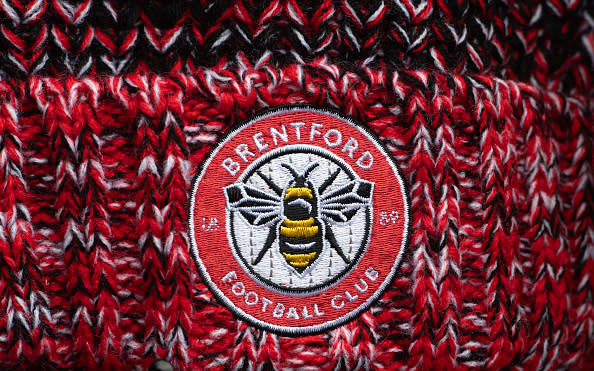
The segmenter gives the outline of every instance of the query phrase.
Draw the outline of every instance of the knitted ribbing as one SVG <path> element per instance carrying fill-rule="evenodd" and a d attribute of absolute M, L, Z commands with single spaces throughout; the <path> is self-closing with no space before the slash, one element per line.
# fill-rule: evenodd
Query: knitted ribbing
<path fill-rule="evenodd" d="M 486 74 L 531 83 L 553 91 L 586 92 L 591 89 L 591 72 L 594 61 L 594 44 L 592 4 L 587 0 L 564 1 L 452 0 L 429 0 L 317 1 L 277 0 L 262 2 L 245 0 L 191 1 L 178 0 L 120 1 L 90 1 L 45 0 L 25 1 L 4 0 L 0 4 L 0 76 L 24 78 L 30 76 L 129 74 L 138 71 L 191 73 L 195 68 L 231 65 L 237 66 L 236 54 L 243 51 L 252 64 L 263 63 L 281 64 L 311 62 L 320 58 L 331 58 L 339 65 L 347 64 L 359 68 L 386 66 L 397 68 L 415 69 L 419 68 L 460 73 Z"/>
<path fill-rule="evenodd" d="M 545 370 L 594 368 L 594 150 L 594 125 L 592 79 L 594 35 L 589 1 L 286 1 L 148 2 L 7 0 L 0 4 L 0 364 L 6 368 L 146 369 L 156 359 L 166 359 L 180 369 L 506 369 Z M 396 279 L 380 300 L 356 320 L 327 333 L 299 338 L 282 337 L 244 324 L 217 302 L 201 280 L 189 252 L 187 214 L 191 181 L 204 157 L 225 130 L 265 108 L 302 102 L 339 110 L 368 126 L 390 150 L 405 177 L 411 202 L 410 245 Z"/>

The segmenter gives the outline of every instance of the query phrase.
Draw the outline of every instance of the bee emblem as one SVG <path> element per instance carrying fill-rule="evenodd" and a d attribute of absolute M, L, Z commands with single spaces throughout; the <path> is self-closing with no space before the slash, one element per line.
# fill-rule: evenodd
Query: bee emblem
<path fill-rule="evenodd" d="M 191 192 L 188 220 L 191 253 L 201 278 L 218 301 L 250 326 L 284 335 L 308 335 L 329 330 L 352 320 L 365 311 L 385 292 L 398 272 L 409 239 L 410 211 L 407 189 L 395 159 L 374 133 L 351 117 L 324 108 L 297 105 L 279 107 L 263 112 L 231 128 L 221 137 L 202 161 L 196 173 Z"/>
<path fill-rule="evenodd" d="M 291 180 L 281 187 L 259 170 L 254 173 L 267 185 L 268 191 L 242 182 L 233 183 L 224 189 L 228 209 L 232 212 L 237 212 L 254 228 L 270 228 L 262 246 L 250 263 L 253 267 L 259 264 L 277 240 L 279 251 L 288 267 L 300 276 L 306 273 L 320 257 L 325 245 L 333 249 L 345 264 L 351 264 L 351 260 L 343 250 L 334 233 L 332 226 L 348 224 L 359 210 L 371 207 L 374 183 L 357 177 L 337 185 L 337 178 L 342 169 L 338 168 L 316 187 L 309 177 L 321 165 L 317 162 L 310 162 L 300 172 L 290 163 L 284 162 L 280 164 Z"/>

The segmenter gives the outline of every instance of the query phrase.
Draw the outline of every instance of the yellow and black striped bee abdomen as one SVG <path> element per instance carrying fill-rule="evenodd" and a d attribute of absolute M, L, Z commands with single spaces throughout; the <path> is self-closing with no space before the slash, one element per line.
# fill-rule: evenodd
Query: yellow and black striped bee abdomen
<path fill-rule="evenodd" d="M 296 220 L 285 218 L 280 227 L 279 245 L 280 251 L 289 265 L 299 272 L 303 271 L 309 266 L 318 258 L 323 246 L 323 237 L 322 228 L 317 218 L 309 217 L 310 218 Z"/>
<path fill-rule="evenodd" d="M 317 225 L 313 225 L 315 221 L 313 217 L 303 220 L 292 220 L 287 218 L 283 223 L 280 228 L 280 234 L 286 237 L 297 238 L 304 238 L 313 237 L 317 235 L 319 231 L 319 227 Z"/>

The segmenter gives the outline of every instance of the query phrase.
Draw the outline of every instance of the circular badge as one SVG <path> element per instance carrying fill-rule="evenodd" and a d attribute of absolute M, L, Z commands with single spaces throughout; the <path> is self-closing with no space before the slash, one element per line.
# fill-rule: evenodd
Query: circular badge
<path fill-rule="evenodd" d="M 367 309 L 390 284 L 398 268 L 408 241 L 409 205 L 405 184 L 393 157 L 371 132 L 351 119 L 333 111 L 306 106 L 289 106 L 268 111 L 230 129 L 204 160 L 193 183 L 189 216 L 191 251 L 202 278 L 217 299 L 237 316 L 254 326 L 285 335 L 306 335 L 330 329 L 350 321 Z"/>

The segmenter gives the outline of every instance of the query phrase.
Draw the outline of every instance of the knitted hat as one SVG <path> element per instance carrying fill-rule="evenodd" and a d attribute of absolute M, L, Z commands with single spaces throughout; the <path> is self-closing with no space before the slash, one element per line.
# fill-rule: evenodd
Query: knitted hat
<path fill-rule="evenodd" d="M 144 370 L 160 359 L 181 370 L 307 370 L 460 369 L 585 370 L 594 368 L 594 80 L 594 12 L 590 1 L 424 0 L 303 0 L 138 1 L 4 0 L 0 2 L 0 354 L 1 368 Z"/>

